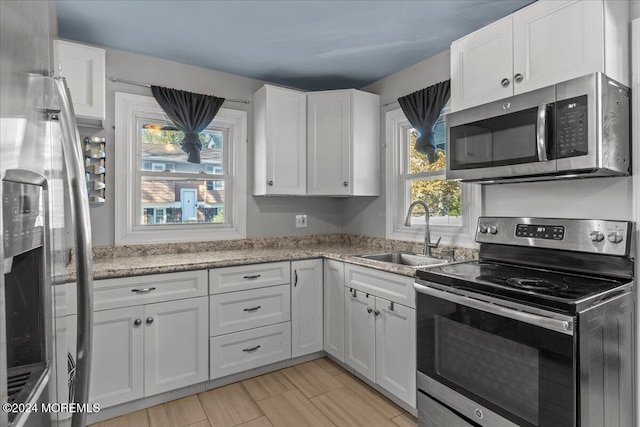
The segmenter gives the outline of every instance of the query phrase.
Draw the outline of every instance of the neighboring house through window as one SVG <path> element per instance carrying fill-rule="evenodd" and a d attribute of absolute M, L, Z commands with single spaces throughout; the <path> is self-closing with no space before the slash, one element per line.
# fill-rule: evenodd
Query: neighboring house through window
<path fill-rule="evenodd" d="M 445 109 L 434 126 L 434 135 L 437 157 L 434 163 L 429 164 L 425 155 L 415 151 L 415 141 L 418 135 L 404 115 L 401 109 L 393 110 L 387 113 L 386 121 L 387 139 L 387 238 L 422 240 L 424 236 L 425 212 L 420 206 L 415 208 L 410 219 L 410 226 L 405 226 L 404 221 L 410 204 L 417 200 L 425 201 L 429 209 L 432 241 L 436 241 L 441 236 L 443 244 L 455 244 L 470 245 L 473 241 L 470 237 L 471 229 L 475 229 L 473 222 L 477 220 L 478 186 L 466 185 L 457 181 L 447 180 L 445 176 L 446 162 L 446 136 Z"/>
<path fill-rule="evenodd" d="M 173 126 L 153 97 L 116 93 L 116 244 L 162 241 L 212 240 L 244 237 L 245 224 L 246 162 L 246 112 L 222 108 L 211 124 L 200 134 L 201 150 L 201 164 L 187 163 L 187 154 L 181 148 L 183 133 Z"/>

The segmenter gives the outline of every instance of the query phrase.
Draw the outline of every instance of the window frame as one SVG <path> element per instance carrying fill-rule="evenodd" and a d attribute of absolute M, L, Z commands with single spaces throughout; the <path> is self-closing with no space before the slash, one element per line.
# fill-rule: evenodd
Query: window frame
<path fill-rule="evenodd" d="M 424 241 L 425 226 L 421 225 L 405 226 L 404 221 L 406 214 L 406 210 L 409 205 L 406 201 L 406 189 L 407 175 L 403 172 L 403 162 L 407 162 L 407 154 L 402 151 L 407 142 L 409 131 L 412 127 L 402 110 L 399 108 L 386 112 L 386 237 L 390 239 L 405 240 L 420 242 Z M 441 245 L 468 247 L 476 247 L 475 238 L 475 225 L 480 214 L 481 189 L 479 185 L 462 183 L 461 188 L 462 206 L 461 225 L 454 225 L 430 224 L 431 237 L 434 242 L 441 236 Z M 446 176 L 446 173 L 432 172 L 425 172 L 424 177 Z"/>
<path fill-rule="evenodd" d="M 157 120 L 168 121 L 169 119 L 153 97 L 120 92 L 115 93 L 116 126 L 115 139 L 115 245 L 144 243 L 177 242 L 238 239 L 246 237 L 246 165 L 247 115 L 245 111 L 221 108 L 210 126 L 225 130 L 228 136 L 225 169 L 225 184 L 230 188 L 225 188 L 225 204 L 229 212 L 225 212 L 225 223 L 204 223 L 170 224 L 158 226 L 141 224 L 139 217 L 142 211 L 140 181 L 143 177 L 168 177 L 181 178 L 181 173 L 141 171 L 139 129 L 140 121 Z M 215 180 L 219 175 L 207 175 L 202 180 Z"/>

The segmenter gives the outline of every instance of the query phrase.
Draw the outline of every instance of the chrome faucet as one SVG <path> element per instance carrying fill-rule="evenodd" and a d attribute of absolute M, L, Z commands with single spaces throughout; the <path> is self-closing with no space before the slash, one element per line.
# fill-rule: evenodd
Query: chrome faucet
<path fill-rule="evenodd" d="M 411 215 L 414 208 L 419 205 L 424 207 L 425 213 L 425 232 L 423 254 L 431 257 L 431 248 L 438 248 L 441 238 L 440 236 L 435 244 L 431 243 L 430 232 L 430 224 L 429 219 L 430 215 L 429 210 L 427 204 L 423 201 L 419 200 L 412 203 L 409 208 L 405 220 L 404 225 L 411 227 Z"/>

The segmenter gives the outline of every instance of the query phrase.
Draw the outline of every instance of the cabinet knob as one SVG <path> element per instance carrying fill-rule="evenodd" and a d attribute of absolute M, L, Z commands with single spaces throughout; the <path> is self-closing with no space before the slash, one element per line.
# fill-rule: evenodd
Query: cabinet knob
<path fill-rule="evenodd" d="M 519 83 L 522 82 L 523 78 L 523 75 L 519 73 L 514 76 L 514 81 L 515 83 Z"/>
<path fill-rule="evenodd" d="M 503 80 L 502 78 L 501 85 L 503 88 L 507 88 L 509 86 L 510 82 L 510 80 L 506 78 L 504 78 Z"/>
<path fill-rule="evenodd" d="M 134 321 L 134 325 L 136 326 L 140 326 L 142 324 L 142 320 L 141 319 L 137 319 Z"/>
<path fill-rule="evenodd" d="M 152 317 L 148 317 L 146 320 L 147 325 L 148 324 L 152 324 L 154 320 Z"/>
<path fill-rule="evenodd" d="M 268 181 L 268 185 L 271 186 L 275 185 L 274 184 L 274 182 L 275 181 L 272 180 Z"/>
<path fill-rule="evenodd" d="M 370 313 L 374 310 L 370 307 L 367 307 L 367 312 Z"/>
<path fill-rule="evenodd" d="M 347 187 L 349 185 L 348 182 L 349 181 L 344 181 L 343 184 L 343 186 Z"/>
<path fill-rule="evenodd" d="M 377 316 L 380 314 L 380 311 L 376 309 L 375 311 L 374 309 L 374 315 Z"/>

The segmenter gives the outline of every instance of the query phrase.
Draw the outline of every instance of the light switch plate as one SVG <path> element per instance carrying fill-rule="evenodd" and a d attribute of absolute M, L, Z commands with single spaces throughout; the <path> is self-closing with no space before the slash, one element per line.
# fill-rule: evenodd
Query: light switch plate
<path fill-rule="evenodd" d="M 299 214 L 301 215 L 296 215 L 295 223 L 297 228 L 303 227 L 307 227 L 307 215 L 305 214 Z"/>

